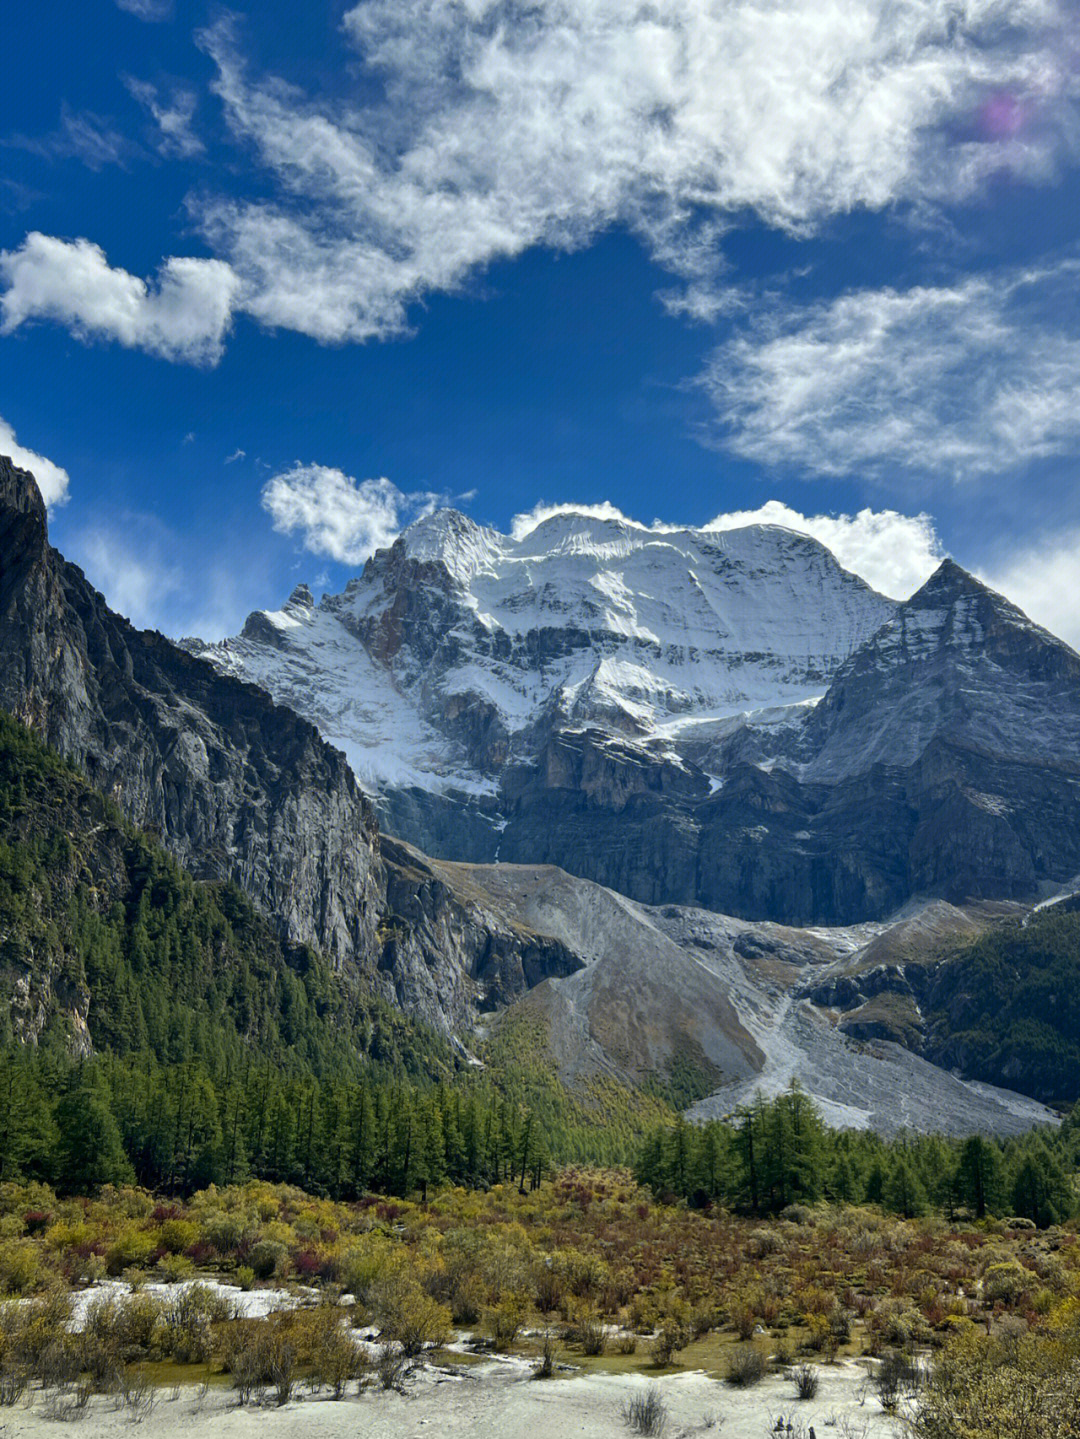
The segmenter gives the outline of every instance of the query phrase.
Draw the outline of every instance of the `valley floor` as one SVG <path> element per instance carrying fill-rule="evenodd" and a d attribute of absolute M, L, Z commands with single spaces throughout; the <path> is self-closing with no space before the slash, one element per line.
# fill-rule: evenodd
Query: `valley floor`
<path fill-rule="evenodd" d="M 780 1420 L 793 1423 L 792 1439 L 814 1428 L 818 1439 L 893 1439 L 899 1426 L 866 1391 L 866 1370 L 856 1361 L 821 1367 L 821 1386 L 814 1401 L 794 1401 L 792 1382 L 778 1373 L 749 1390 L 736 1390 L 700 1372 L 664 1376 L 652 1382 L 637 1374 L 582 1374 L 535 1383 L 530 1364 L 503 1358 L 458 1371 L 426 1366 L 411 1378 L 404 1394 L 373 1391 L 338 1401 L 315 1395 L 272 1408 L 238 1407 L 233 1392 L 218 1388 L 202 1396 L 191 1387 L 159 1391 L 153 1410 L 139 1424 L 143 1438 L 286 1439 L 301 1435 L 316 1439 L 418 1439 L 426 1435 L 505 1439 L 611 1439 L 632 1434 L 623 1417 L 624 1405 L 655 1381 L 668 1410 L 668 1436 L 721 1435 L 723 1439 L 768 1439 Z M 56 1433 L 56 1424 L 39 1401 L 2 1412 L 0 1432 L 6 1439 L 35 1439 Z M 76 1431 L 87 1439 L 110 1439 L 130 1432 L 130 1416 L 98 1396 L 83 1413 Z"/>

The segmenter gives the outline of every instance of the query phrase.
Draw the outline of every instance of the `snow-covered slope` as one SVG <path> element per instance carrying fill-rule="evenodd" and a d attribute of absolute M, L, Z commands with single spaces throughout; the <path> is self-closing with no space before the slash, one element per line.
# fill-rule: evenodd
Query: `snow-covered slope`
<path fill-rule="evenodd" d="M 822 695 L 839 666 L 893 614 L 896 606 L 851 574 L 816 540 L 772 525 L 722 532 L 647 529 L 624 521 L 562 512 L 510 536 L 479 526 L 453 510 L 441 510 L 411 526 L 389 550 L 379 552 L 341 594 L 315 604 L 304 586 L 280 610 L 253 614 L 239 637 L 201 650 L 222 669 L 258 683 L 310 719 L 347 754 L 360 780 L 378 795 L 406 788 L 476 797 L 495 796 L 499 777 L 513 763 L 528 762 L 551 732 L 596 731 L 683 767 L 719 736 L 747 719 L 771 725 L 798 715 Z"/>

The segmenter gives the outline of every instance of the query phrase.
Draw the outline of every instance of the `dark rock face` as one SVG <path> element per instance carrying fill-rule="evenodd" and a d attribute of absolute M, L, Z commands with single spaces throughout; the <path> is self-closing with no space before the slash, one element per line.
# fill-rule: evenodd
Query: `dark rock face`
<path fill-rule="evenodd" d="M 48 545 L 44 504 L 31 477 L 0 457 L 0 704 L 33 729 L 52 747 L 76 764 L 140 826 L 159 833 L 165 844 L 196 877 L 234 878 L 289 940 L 311 942 L 339 963 L 363 961 L 373 953 L 382 900 L 376 825 L 343 757 L 324 743 L 314 728 L 256 688 L 225 677 L 154 632 L 139 632 L 111 611 L 81 573 Z"/>
<path fill-rule="evenodd" d="M 566 977 L 583 968 L 583 960 L 559 940 L 506 920 L 462 879 L 455 885 L 452 866 L 432 866 L 422 855 L 399 841 L 384 837 L 383 849 L 387 889 L 388 917 L 381 935 L 380 968 L 392 978 L 395 995 L 404 1008 L 439 1027 L 466 1028 L 477 1011 L 484 1012 L 507 1006 L 545 979 Z"/>

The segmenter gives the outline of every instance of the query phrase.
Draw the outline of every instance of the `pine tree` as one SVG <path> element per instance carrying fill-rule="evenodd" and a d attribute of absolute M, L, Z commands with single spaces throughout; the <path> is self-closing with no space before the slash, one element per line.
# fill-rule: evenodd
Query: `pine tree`
<path fill-rule="evenodd" d="M 119 1128 L 105 1097 L 91 1080 L 75 1075 L 70 1086 L 58 1104 L 56 1112 L 57 1135 L 55 1160 L 58 1182 L 63 1189 L 90 1193 L 104 1184 L 120 1184 L 134 1182 L 134 1172 L 124 1152 Z"/>
<path fill-rule="evenodd" d="M 974 1212 L 977 1218 L 982 1219 L 989 1213 L 1000 1213 L 1004 1197 L 1005 1183 L 1004 1169 L 999 1148 L 981 1136 L 973 1135 L 964 1142 L 956 1172 L 957 1188 L 961 1201 Z"/>
<path fill-rule="evenodd" d="M 927 1198 L 925 1190 L 907 1156 L 901 1151 L 896 1157 L 885 1181 L 883 1199 L 885 1207 L 906 1218 L 915 1218 L 925 1213 L 927 1208 Z"/>

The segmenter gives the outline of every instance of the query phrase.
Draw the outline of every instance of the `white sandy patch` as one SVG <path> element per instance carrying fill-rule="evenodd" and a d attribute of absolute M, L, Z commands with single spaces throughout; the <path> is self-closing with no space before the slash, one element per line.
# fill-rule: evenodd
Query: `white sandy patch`
<path fill-rule="evenodd" d="M 480 1439 L 613 1439 L 630 1434 L 622 1416 L 625 1402 L 656 1381 L 669 1411 L 668 1437 L 715 1434 L 720 1439 L 769 1439 L 779 1419 L 790 1420 L 802 1435 L 813 1425 L 818 1439 L 894 1439 L 899 1429 L 866 1390 L 864 1368 L 852 1363 L 822 1368 L 818 1398 L 807 1403 L 794 1400 L 791 1380 L 777 1375 L 748 1390 L 735 1390 L 698 1372 L 652 1380 L 640 1375 L 583 1375 L 541 1382 L 531 1380 L 525 1365 L 492 1363 L 451 1373 L 428 1367 L 410 1380 L 406 1395 L 369 1391 L 337 1402 L 319 1397 L 298 1399 L 281 1408 L 240 1409 L 229 1391 L 214 1390 L 202 1402 L 187 1388 L 174 1400 L 163 1390 L 153 1411 L 138 1427 L 143 1439 L 201 1439 L 303 1436 L 307 1439 L 422 1439 L 427 1436 L 476 1436 Z M 130 1421 L 107 1400 L 95 1399 L 76 1431 L 87 1439 L 116 1439 L 131 1431 Z M 45 1417 L 38 1402 L 5 1412 L 0 1429 L 6 1439 L 40 1439 L 56 1433 L 57 1425 Z"/>
<path fill-rule="evenodd" d="M 227 1299 L 237 1318 L 261 1318 L 283 1309 L 293 1308 L 317 1296 L 317 1291 L 306 1289 L 259 1288 L 246 1291 L 211 1278 L 180 1281 L 174 1284 L 151 1282 L 140 1285 L 137 1292 L 167 1301 L 177 1297 L 188 1288 L 197 1285 Z M 122 1280 L 103 1280 L 91 1286 L 71 1292 L 72 1316 L 69 1327 L 78 1333 L 84 1326 L 87 1312 L 92 1304 L 108 1297 L 122 1303 L 132 1298 L 135 1292 L 131 1285 Z M 0 1425 L 0 1436 L 5 1433 Z"/>

